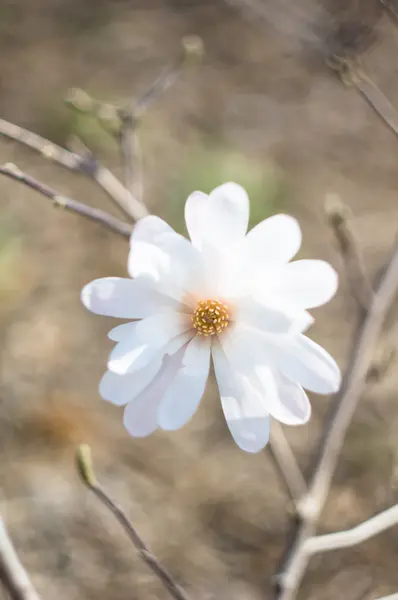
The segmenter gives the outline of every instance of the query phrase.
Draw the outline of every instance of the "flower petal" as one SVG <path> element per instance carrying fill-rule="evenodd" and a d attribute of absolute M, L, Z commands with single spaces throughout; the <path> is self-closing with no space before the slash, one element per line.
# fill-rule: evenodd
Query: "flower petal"
<path fill-rule="evenodd" d="M 137 233 L 133 232 L 130 243 L 130 250 L 128 262 L 128 273 L 133 277 L 144 275 L 150 278 L 156 282 L 158 290 L 171 297 L 180 300 L 185 290 L 189 288 L 189 282 L 200 279 L 201 266 L 200 254 L 187 239 L 175 232 L 165 223 L 161 219 L 150 216 L 141 220 L 136 227 Z"/>
<path fill-rule="evenodd" d="M 204 338 L 198 335 L 191 340 L 186 349 L 183 359 L 181 367 L 161 402 L 158 414 L 158 426 L 165 430 L 176 430 L 186 424 L 196 411 L 198 407 L 204 391 L 209 372 L 210 362 L 210 338 Z"/>
<path fill-rule="evenodd" d="M 271 340 L 273 347 L 273 356 L 274 364 L 286 375 L 291 379 L 295 381 L 308 390 L 321 394 L 327 394 L 334 393 L 339 389 L 341 382 L 341 374 L 338 366 L 332 357 L 320 346 L 302 334 L 292 336 L 286 336 L 286 340 L 277 340 L 277 336 L 272 337 L 276 339 Z"/>
<path fill-rule="evenodd" d="M 247 230 L 249 218 L 249 200 L 246 192 L 240 185 L 230 182 L 216 188 L 210 193 L 207 205 L 207 232 L 212 241 L 217 243 L 217 245 L 233 245 L 245 236 Z"/>
<path fill-rule="evenodd" d="M 259 393 L 264 395 L 268 410 L 272 417 L 285 424 L 290 425 L 300 425 L 306 423 L 309 419 L 311 415 L 311 406 L 307 396 L 301 386 L 284 375 L 284 374 L 265 366 L 256 366 L 255 371 L 260 383 Z"/>
<path fill-rule="evenodd" d="M 206 233 L 208 225 L 208 206 L 209 196 L 203 192 L 195 191 L 188 198 L 185 205 L 185 219 L 188 232 L 192 243 L 198 250 L 202 250 L 202 240 L 206 237 Z"/>
<path fill-rule="evenodd" d="M 282 300 L 289 298 L 295 306 L 299 306 L 303 308 L 313 308 L 324 304 L 330 300 L 335 294 L 338 286 L 338 277 L 336 272 L 330 264 L 321 260 L 298 260 L 284 266 L 279 272 L 276 277 L 271 283 L 271 295 L 275 294 Z"/>
<path fill-rule="evenodd" d="M 243 246 L 247 262 L 260 266 L 279 265 L 288 262 L 293 258 L 300 248 L 302 236 L 300 227 L 296 219 L 290 216 L 282 214 L 278 214 L 264 220 L 250 230 L 245 239 Z"/>
<path fill-rule="evenodd" d="M 239 323 L 243 323 L 261 330 L 276 333 L 287 333 L 293 330 L 301 329 L 301 326 L 308 323 L 308 318 L 304 318 L 303 311 L 296 311 L 298 314 L 293 316 L 292 312 L 285 311 L 281 309 L 269 306 L 257 301 L 252 297 L 245 297 L 237 302 L 237 306 L 235 312 L 235 318 Z"/>
<path fill-rule="evenodd" d="M 124 425 L 131 436 L 136 437 L 145 437 L 154 432 L 157 428 L 157 416 L 159 405 L 166 391 L 174 379 L 182 363 L 183 349 L 171 356 L 165 356 L 160 370 L 157 375 L 152 381 L 137 397 L 128 404 L 124 412 Z"/>
<path fill-rule="evenodd" d="M 117 374 L 122 375 L 142 368 L 161 354 L 165 352 L 165 348 L 170 341 L 175 337 L 191 328 L 192 324 L 187 316 L 174 312 L 164 312 L 142 320 L 138 323 L 133 335 L 123 339 L 115 346 L 110 355 L 108 363 L 108 369 Z"/>
<path fill-rule="evenodd" d="M 109 277 L 95 280 L 85 286 L 81 293 L 81 301 L 88 310 L 97 314 L 121 318 L 134 319 L 147 317 L 165 308 L 175 307 L 176 303 L 171 299 L 154 290 L 149 281 L 145 278 L 139 278 L 135 280 L 113 277 Z"/>
<path fill-rule="evenodd" d="M 115 342 L 119 342 L 123 340 L 134 335 L 139 321 L 131 321 L 133 322 L 124 323 L 117 326 L 108 332 L 108 338 Z"/>
<path fill-rule="evenodd" d="M 161 366 L 162 361 L 158 359 L 153 361 L 144 368 L 136 372 L 125 375 L 118 375 L 110 371 L 105 372 L 99 386 L 99 393 L 103 399 L 119 406 L 125 405 L 142 392 L 147 385 L 152 381 L 157 374 Z"/>
<path fill-rule="evenodd" d="M 262 397 L 236 376 L 230 364 L 222 350 L 218 345 L 214 344 L 212 348 L 212 353 L 216 378 L 220 394 L 222 406 L 227 424 L 234 439 L 238 446 L 245 451 L 253 453 L 259 452 L 268 443 L 270 432 L 270 418 Z"/>

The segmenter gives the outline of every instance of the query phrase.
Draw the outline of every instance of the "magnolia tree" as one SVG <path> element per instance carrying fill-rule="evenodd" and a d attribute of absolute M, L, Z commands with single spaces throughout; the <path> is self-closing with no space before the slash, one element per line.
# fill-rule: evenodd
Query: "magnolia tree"
<path fill-rule="evenodd" d="M 137 125 L 140 116 L 175 81 L 184 66 L 200 56 L 202 49 L 199 38 L 184 38 L 182 55 L 131 106 L 105 106 L 77 89 L 67 98 L 71 108 L 96 116 L 101 125 L 119 141 L 124 161 L 124 182 L 118 180 L 85 149 L 79 154 L 55 145 L 33 133 L 1 120 L 0 133 L 29 147 L 70 170 L 82 172 L 93 178 L 127 216 L 123 221 L 63 195 L 10 164 L 0 167 L 0 174 L 27 185 L 65 209 L 102 224 L 130 243 L 126 250 L 129 278 L 105 277 L 88 283 L 81 292 L 82 303 L 91 312 L 127 320 L 110 331 L 108 337 L 115 343 L 98 390 L 103 399 L 121 407 L 124 425 L 131 436 L 146 437 L 159 428 L 170 432 L 184 426 L 196 413 L 213 363 L 221 404 L 231 436 L 241 450 L 254 454 L 266 448 L 296 509 L 285 554 L 274 579 L 274 593 L 277 600 L 294 600 L 312 555 L 355 545 L 398 523 L 398 504 L 349 530 L 316 536 L 316 530 L 329 490 L 342 444 L 358 402 L 369 379 L 380 378 L 391 361 L 391 348 L 382 353 L 383 361 L 374 362 L 374 350 L 379 339 L 384 318 L 398 288 L 398 253 L 395 249 L 375 290 L 366 277 L 343 206 L 334 198 L 328 205 L 328 216 L 342 254 L 352 292 L 358 303 L 358 325 L 350 357 L 342 379 L 339 367 L 327 351 L 311 340 L 308 331 L 314 321 L 308 310 L 328 302 L 338 287 L 336 271 L 322 260 L 293 260 L 302 243 L 300 226 L 293 217 L 281 214 L 272 216 L 248 231 L 249 199 L 243 187 L 228 181 L 208 194 L 194 190 L 185 203 L 185 218 L 189 239 L 177 234 L 164 220 L 149 214 L 138 192 L 140 179 Z M 95 477 L 89 447 L 84 445 L 77 450 L 77 466 L 83 481 L 116 517 L 143 560 L 176 600 L 188 600 L 189 595 L 153 554 L 122 509 L 109 497 Z M 297 426 L 309 421 L 312 409 L 305 390 L 335 396 L 308 477 L 302 475 L 280 425 Z M 0 526 L 0 579 L 13 600 L 40 600 L 9 539 L 4 522 Z"/>

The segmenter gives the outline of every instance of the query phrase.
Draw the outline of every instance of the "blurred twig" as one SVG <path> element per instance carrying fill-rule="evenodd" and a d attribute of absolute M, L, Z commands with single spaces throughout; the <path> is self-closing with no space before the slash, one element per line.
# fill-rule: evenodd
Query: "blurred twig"
<path fill-rule="evenodd" d="M 9 537 L 3 520 L 0 515 L 0 581 L 9 594 L 12 600 L 40 600 L 39 596 L 32 584 L 26 571 L 20 561 Z"/>
<path fill-rule="evenodd" d="M 131 198 L 129 203 L 127 203 L 127 193 L 126 189 L 122 184 L 109 170 L 102 166 L 96 161 L 67 150 L 34 133 L 24 129 L 16 125 L 0 119 L 0 134 L 6 137 L 14 140 L 42 154 L 42 156 L 73 171 L 85 173 L 91 177 L 123 211 L 127 215 L 135 220 L 147 215 L 148 213 L 144 205 L 140 203 L 137 199 Z"/>
<path fill-rule="evenodd" d="M 304 552 L 310 555 L 354 546 L 359 544 L 398 524 L 398 503 L 392 507 L 384 511 L 349 530 L 318 536 L 310 538 L 304 545 Z"/>
<path fill-rule="evenodd" d="M 84 483 L 111 512 L 119 522 L 144 561 L 151 569 L 176 600 L 190 600 L 189 596 L 183 588 L 175 581 L 171 575 L 150 550 L 140 536 L 122 508 L 109 497 L 97 480 L 93 468 L 91 460 L 91 451 L 88 445 L 83 445 L 78 448 L 77 460 L 78 471 Z"/>
<path fill-rule="evenodd" d="M 277 576 L 276 599 L 281 600 L 293 600 L 296 596 L 298 588 L 308 563 L 309 557 L 305 551 L 305 545 L 315 532 L 316 524 L 323 509 L 343 442 L 357 405 L 365 387 L 367 374 L 372 361 L 373 352 L 383 324 L 384 318 L 396 295 L 398 287 L 398 248 L 395 248 L 378 288 L 375 292 L 362 325 L 358 330 L 353 346 L 352 356 L 343 380 L 341 390 L 335 397 L 327 423 L 315 457 L 308 493 L 302 500 L 300 514 L 294 523 L 291 538 Z"/>
<path fill-rule="evenodd" d="M 297 507 L 299 502 L 305 495 L 307 491 L 307 486 L 305 480 L 296 460 L 293 452 L 284 434 L 283 429 L 279 422 L 274 420 L 272 424 L 270 440 L 267 450 L 283 483 L 291 498 L 295 507 Z"/>
<path fill-rule="evenodd" d="M 361 311 L 363 317 L 369 306 L 373 296 L 373 290 L 365 271 L 362 257 L 348 218 L 349 209 L 342 202 L 339 197 L 330 194 L 326 199 L 326 210 L 330 225 L 333 229 L 345 267 L 352 295 L 356 300 Z"/>
<path fill-rule="evenodd" d="M 20 182 L 37 191 L 46 197 L 52 200 L 53 204 L 66 210 L 77 214 L 93 221 L 100 223 L 115 232 L 125 237 L 130 237 L 132 230 L 131 225 L 120 220 L 100 209 L 90 207 L 87 205 L 62 195 L 52 188 L 45 184 L 40 182 L 31 176 L 23 172 L 13 164 L 7 164 L 0 167 L 0 174 Z"/>

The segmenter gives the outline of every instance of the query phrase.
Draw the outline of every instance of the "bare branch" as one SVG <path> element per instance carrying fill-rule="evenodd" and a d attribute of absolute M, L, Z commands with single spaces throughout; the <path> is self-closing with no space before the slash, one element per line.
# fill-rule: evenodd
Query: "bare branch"
<path fill-rule="evenodd" d="M 127 215 L 135 220 L 145 216 L 149 213 L 143 204 L 133 197 L 127 204 L 127 193 L 126 189 L 116 177 L 107 169 L 94 160 L 90 160 L 75 153 L 69 151 L 36 134 L 4 120 L 0 118 L 0 134 L 16 141 L 40 153 L 44 157 L 56 163 L 73 171 L 85 173 L 89 175 L 123 211 Z"/>
<path fill-rule="evenodd" d="M 60 207 L 68 211 L 73 212 L 93 221 L 100 223 L 109 229 L 127 238 L 131 235 L 132 229 L 131 225 L 124 222 L 114 217 L 105 211 L 95 208 L 90 207 L 84 204 L 60 194 L 55 190 L 45 184 L 40 182 L 31 176 L 23 172 L 17 167 L 11 164 L 7 164 L 0 167 L 0 174 L 20 182 L 37 191 L 46 197 L 52 200 L 54 206 Z"/>
<path fill-rule="evenodd" d="M 325 207 L 329 222 L 333 230 L 343 259 L 352 296 L 355 298 L 361 310 L 363 318 L 371 302 L 373 295 L 372 287 L 366 273 L 359 247 L 349 223 L 349 208 L 341 201 L 339 197 L 333 194 L 326 197 Z"/>
<path fill-rule="evenodd" d="M 313 537 L 308 540 L 304 545 L 303 552 L 309 555 L 355 546 L 398 524 L 398 503 L 396 505 L 386 510 L 349 530 Z"/>
<path fill-rule="evenodd" d="M 13 600 L 40 600 L 39 596 L 32 584 L 26 571 L 20 561 L 13 545 L 9 537 L 3 520 L 0 515 L 0 581 L 8 592 Z"/>
<path fill-rule="evenodd" d="M 111 512 L 117 519 L 144 561 L 168 590 L 172 597 L 176 600 L 190 600 L 189 596 L 183 588 L 174 580 L 172 576 L 149 549 L 138 533 L 134 526 L 128 518 L 122 508 L 115 502 L 111 499 L 98 482 L 94 473 L 91 458 L 91 448 L 85 444 L 79 447 L 77 455 L 77 467 L 82 480 L 85 484 L 96 496 Z"/>
<path fill-rule="evenodd" d="M 325 430 L 317 450 L 308 493 L 301 503 L 300 517 L 295 525 L 291 540 L 277 578 L 277 600 L 293 600 L 308 563 L 308 556 L 303 550 L 307 541 L 314 533 L 316 523 L 324 506 L 332 478 L 346 433 L 366 384 L 366 378 L 372 361 L 373 351 L 378 339 L 386 313 L 396 296 L 398 285 L 398 248 L 395 249 L 378 289 L 375 293 L 362 327 L 358 330 L 350 363 L 345 374 L 340 392 L 335 397 Z"/>
<path fill-rule="evenodd" d="M 274 464 L 282 482 L 289 494 L 293 502 L 296 508 L 300 500 L 307 494 L 307 486 L 305 480 L 296 460 L 293 452 L 284 434 L 283 429 L 279 422 L 274 420 L 272 424 L 270 441 L 267 447 L 267 450 Z"/>

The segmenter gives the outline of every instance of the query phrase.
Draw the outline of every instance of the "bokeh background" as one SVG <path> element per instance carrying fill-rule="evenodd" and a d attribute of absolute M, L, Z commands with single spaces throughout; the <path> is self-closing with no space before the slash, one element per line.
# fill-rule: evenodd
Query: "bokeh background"
<path fill-rule="evenodd" d="M 202 64 L 186 71 L 145 117 L 139 132 L 144 154 L 145 200 L 150 210 L 162 216 L 183 232 L 182 207 L 188 192 L 198 188 L 206 191 L 230 178 L 246 186 L 252 198 L 252 223 L 281 210 L 299 218 L 305 235 L 301 256 L 327 259 L 343 274 L 339 293 L 329 305 L 313 312 L 317 320 L 311 334 L 345 366 L 357 315 L 323 209 L 326 194 L 337 193 L 349 206 L 370 277 L 375 276 L 390 252 L 398 224 L 398 140 L 353 86 L 345 86 L 324 63 L 330 51 L 355 50 L 366 72 L 394 105 L 398 107 L 398 28 L 378 0 L 314 1 L 258 0 L 271 15 L 268 23 L 222 0 L 0 0 L 0 115 L 65 146 L 76 132 L 104 163 L 121 176 L 118 149 L 94 120 L 76 116 L 63 103 L 69 88 L 81 87 L 106 102 L 120 102 L 140 94 L 178 54 L 182 35 L 200 34 L 207 50 Z M 79 301 L 80 287 L 95 277 L 126 274 L 127 243 L 99 226 L 53 208 L 44 198 L 5 177 L 0 180 L 0 456 L 1 509 L 20 554 L 44 599 L 111 598 L 167 598 L 167 593 L 138 558 L 114 520 L 81 485 L 74 468 L 75 446 L 83 441 L 92 445 L 98 477 L 126 510 L 150 546 L 195 598 L 245 599 L 269 598 L 270 580 L 282 552 L 291 518 L 291 507 L 267 453 L 245 455 L 232 443 L 211 385 L 196 417 L 181 431 L 133 441 L 123 429 L 120 410 L 101 401 L 96 390 L 111 346 L 105 335 L 114 322 L 85 312 Z M 398 500 L 395 482 L 398 451 L 397 371 L 394 366 L 382 383 L 370 386 L 358 409 L 345 444 L 320 530 L 331 531 L 351 526 Z M 299 596 L 311 600 L 374 598 L 398 590 L 398 536 L 394 529 L 354 549 L 313 558 Z M 11 162 L 69 196 L 118 214 L 103 192 L 84 176 L 69 173 L 19 145 L 0 138 L 0 163 Z M 307 468 L 331 399 L 313 396 L 314 417 L 307 426 L 285 430 L 301 466 Z"/>

